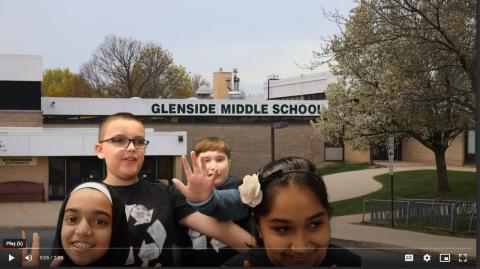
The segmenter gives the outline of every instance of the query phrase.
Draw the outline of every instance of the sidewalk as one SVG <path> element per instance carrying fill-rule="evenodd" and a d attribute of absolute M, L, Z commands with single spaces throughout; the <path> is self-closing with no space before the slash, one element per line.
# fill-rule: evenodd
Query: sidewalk
<path fill-rule="evenodd" d="M 394 229 L 357 224 L 362 221 L 362 214 L 336 217 L 331 218 L 331 234 L 332 238 L 362 242 L 362 248 L 374 248 L 385 249 L 406 254 L 413 251 L 424 250 L 423 254 L 444 253 L 449 253 L 455 256 L 466 253 L 469 257 L 476 258 L 476 239 L 444 236 L 415 232 L 397 229 Z"/>
<path fill-rule="evenodd" d="M 388 167 L 384 168 L 377 168 L 332 174 L 323 177 L 326 185 L 329 198 L 329 202 L 333 202 L 347 199 L 365 195 L 378 190 L 383 186 L 372 178 L 375 176 L 388 173 L 389 171 Z M 421 170 L 430 169 L 435 170 L 436 166 L 414 163 L 394 162 L 394 172 L 414 170 Z M 448 167 L 447 170 L 466 171 L 474 172 L 477 170 L 473 167 Z M 377 164 L 388 166 L 387 162 L 380 162 L 376 161 Z"/>
<path fill-rule="evenodd" d="M 365 248 L 386 248 L 390 250 L 406 253 L 410 250 L 423 250 L 427 253 L 440 252 L 444 251 L 452 254 L 467 253 L 469 257 L 476 257 L 476 239 L 443 236 L 386 228 L 363 225 L 359 225 L 362 218 L 362 214 L 356 215 L 335 217 L 331 218 L 332 238 L 359 242 Z M 31 202 L 19 203 L 0 203 L 0 211 L 4 217 L 0 218 L 0 229 L 20 229 L 24 228 L 55 229 L 61 202 L 59 201 L 51 201 L 44 203 L 35 203 Z M 330 202 L 356 197 L 378 190 L 382 185 L 372 178 L 380 174 L 388 173 L 388 168 L 376 168 L 328 175 L 324 177 L 328 192 Z M 424 169 L 435 169 L 435 166 L 399 163 L 395 163 L 394 172 L 400 171 Z M 449 167 L 448 170 L 475 171 L 473 167 Z"/>
<path fill-rule="evenodd" d="M 449 253 L 453 255 L 457 255 L 461 253 L 465 253 L 470 257 L 476 257 L 476 239 L 444 236 L 387 228 L 364 225 L 358 225 L 362 220 L 362 214 L 355 215 L 334 217 L 331 220 L 332 234 L 332 238 L 362 242 L 362 247 L 369 248 L 382 248 L 400 252 L 405 254 L 413 250 L 425 250 L 423 254 L 428 253 Z M 373 177 L 382 174 L 388 173 L 388 168 L 377 168 L 334 174 L 325 176 L 324 180 L 326 184 L 330 202 L 361 196 L 377 190 L 381 188 L 381 184 L 374 180 Z M 394 165 L 394 172 L 402 171 L 426 169 L 435 169 L 436 166 L 397 162 Z M 448 170 L 470 171 L 474 172 L 476 168 L 470 167 L 448 167 Z"/>
<path fill-rule="evenodd" d="M 0 218 L 0 229 L 14 229 L 28 228 L 51 229 L 55 229 L 57 224 L 58 214 L 59 213 L 62 201 L 49 201 L 44 203 L 40 202 L 28 202 L 14 203 L 6 202 L 0 203 L 0 212 L 2 212 L 2 218 Z"/>

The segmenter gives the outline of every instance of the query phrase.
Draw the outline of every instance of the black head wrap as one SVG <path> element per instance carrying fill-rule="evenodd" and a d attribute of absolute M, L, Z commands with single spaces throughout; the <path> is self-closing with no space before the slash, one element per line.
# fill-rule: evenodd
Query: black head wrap
<path fill-rule="evenodd" d="M 87 266 L 123 266 L 127 258 L 129 249 L 126 238 L 128 231 L 124 205 L 118 194 L 112 191 L 108 191 L 107 185 L 95 181 L 95 184 L 99 184 L 103 185 L 110 195 L 112 204 L 112 231 L 109 249 L 107 251 L 100 259 Z M 69 193 L 63 202 L 59 214 L 54 242 L 53 243 L 52 255 L 57 256 L 63 256 L 64 258 L 60 266 L 76 266 L 64 250 L 61 240 L 61 231 L 63 223 L 64 213 L 66 205 L 70 197 L 71 193 Z M 93 187 L 85 187 L 89 189 Z M 80 187 L 84 184 L 78 186 Z"/>

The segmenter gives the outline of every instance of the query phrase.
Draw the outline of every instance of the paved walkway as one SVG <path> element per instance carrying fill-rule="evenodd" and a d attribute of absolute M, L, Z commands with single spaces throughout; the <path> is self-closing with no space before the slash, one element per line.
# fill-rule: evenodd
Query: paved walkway
<path fill-rule="evenodd" d="M 362 247 L 375 248 L 385 248 L 403 253 L 407 253 L 411 250 L 423 250 L 427 253 L 449 253 L 453 255 L 457 255 L 461 253 L 466 253 L 470 257 L 476 257 L 476 239 L 434 235 L 409 231 L 363 225 L 358 225 L 362 220 L 362 214 L 356 215 L 333 217 L 331 221 L 332 233 L 333 238 L 363 242 Z M 388 168 L 376 168 L 328 175 L 324 177 L 331 202 L 357 197 L 373 192 L 381 188 L 381 184 L 374 180 L 373 177 L 382 174 L 388 173 Z M 435 169 L 435 166 L 399 162 L 394 164 L 394 172 L 412 170 Z M 470 171 L 474 172 L 476 168 L 470 167 L 448 167 L 448 170 Z"/>
<path fill-rule="evenodd" d="M 61 205 L 62 201 L 49 201 L 44 203 L 38 202 L 28 202 L 16 203 L 0 202 L 0 211 L 2 216 L 0 219 L 0 228 L 26 228 L 55 229 Z"/>
<path fill-rule="evenodd" d="M 325 176 L 323 178 L 325 182 L 329 196 L 329 201 L 333 202 L 361 196 L 378 190 L 383 186 L 372 177 L 390 172 L 388 168 L 375 168 L 373 169 L 369 169 L 347 172 L 333 174 Z M 394 172 L 414 170 L 418 170 L 431 169 L 436 170 L 435 166 L 421 164 L 400 162 L 394 162 Z M 448 167 L 448 170 L 467 171 L 473 172 L 477 170 L 473 167 Z M 388 166 L 388 162 L 375 162 L 378 164 Z"/>

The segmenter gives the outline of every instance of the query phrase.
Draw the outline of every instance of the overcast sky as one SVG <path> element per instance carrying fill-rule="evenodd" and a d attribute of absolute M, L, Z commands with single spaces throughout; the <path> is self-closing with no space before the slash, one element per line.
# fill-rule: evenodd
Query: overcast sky
<path fill-rule="evenodd" d="M 67 68 L 77 73 L 82 64 L 88 61 L 96 47 L 98 47 L 107 35 L 115 35 L 158 44 L 171 53 L 176 63 L 184 66 L 188 72 L 200 74 L 208 80 L 212 81 L 212 73 L 222 67 L 224 71 L 230 71 L 234 68 L 238 68 L 241 84 L 240 88 L 250 92 L 257 86 L 262 84 L 268 74 L 277 74 L 281 77 L 290 77 L 311 72 L 299 67 L 294 63 L 307 64 L 312 58 L 312 50 L 318 50 L 323 38 L 339 32 L 338 26 L 324 18 L 322 8 L 328 11 L 338 10 L 342 14 L 346 14 L 356 5 L 350 0 L 241 0 L 235 1 L 203 0 L 28 0 L 0 0 L 0 54 L 27 54 L 43 56 L 44 68 Z"/>

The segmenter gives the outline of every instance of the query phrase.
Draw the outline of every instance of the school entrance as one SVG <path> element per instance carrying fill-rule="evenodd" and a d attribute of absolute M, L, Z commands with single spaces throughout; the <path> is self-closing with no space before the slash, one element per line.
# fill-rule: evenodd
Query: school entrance
<path fill-rule="evenodd" d="M 377 146 L 372 148 L 373 153 L 372 154 L 373 160 L 388 160 L 388 156 L 387 147 L 385 146 L 381 147 Z M 397 161 L 401 161 L 402 159 L 402 150 L 401 143 L 396 143 L 394 149 L 394 160 Z"/>
<path fill-rule="evenodd" d="M 70 192 L 73 188 L 81 183 L 88 181 L 101 181 L 104 177 L 106 173 L 103 162 L 95 156 L 69 156 L 67 157 L 49 157 L 49 200 L 62 200 L 65 198 L 65 194 Z"/>
<path fill-rule="evenodd" d="M 49 200 L 63 200 L 67 194 L 71 192 L 77 185 L 87 181 L 102 181 L 105 177 L 107 173 L 104 161 L 99 159 L 95 156 L 69 156 L 65 157 L 49 157 Z M 139 174 L 140 179 L 152 182 L 158 182 L 163 179 L 169 183 L 173 176 L 174 156 L 146 156 L 140 173 Z"/>

